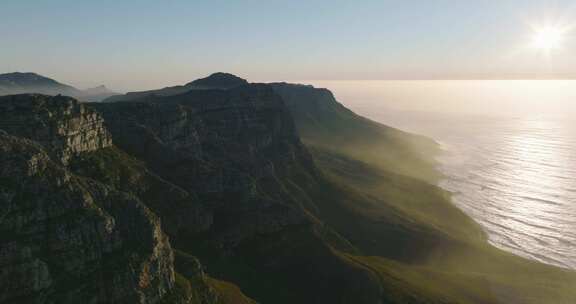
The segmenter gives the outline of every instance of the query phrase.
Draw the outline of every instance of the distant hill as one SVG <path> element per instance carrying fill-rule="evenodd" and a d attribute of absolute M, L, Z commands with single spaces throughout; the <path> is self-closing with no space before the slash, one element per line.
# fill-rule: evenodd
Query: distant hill
<path fill-rule="evenodd" d="M 62 95 L 74 97 L 84 101 L 101 101 L 102 99 L 118 94 L 109 90 L 104 86 L 101 86 L 85 90 L 81 90 L 69 85 L 61 83 L 53 79 L 35 73 L 27 72 L 25 73 L 19 72 L 0 74 L 0 95 L 9 95 L 29 93 L 36 93 L 50 95 Z"/>
<path fill-rule="evenodd" d="M 25 73 L 15 72 L 13 73 L 0 74 L 0 88 L 3 93 L 11 94 L 34 93 L 40 93 L 50 95 L 57 95 L 59 94 L 64 95 L 77 96 L 81 94 L 81 91 L 71 86 L 61 83 L 49 78 L 33 73 Z"/>

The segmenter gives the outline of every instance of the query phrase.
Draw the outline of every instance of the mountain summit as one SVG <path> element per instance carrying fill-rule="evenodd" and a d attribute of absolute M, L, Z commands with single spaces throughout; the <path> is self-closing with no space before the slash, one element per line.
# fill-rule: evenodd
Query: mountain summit
<path fill-rule="evenodd" d="M 213 88 L 222 88 L 226 89 L 236 87 L 241 85 L 248 84 L 248 81 L 239 77 L 229 73 L 218 72 L 214 73 L 207 77 L 195 80 L 185 85 L 187 87 L 191 86 Z"/>

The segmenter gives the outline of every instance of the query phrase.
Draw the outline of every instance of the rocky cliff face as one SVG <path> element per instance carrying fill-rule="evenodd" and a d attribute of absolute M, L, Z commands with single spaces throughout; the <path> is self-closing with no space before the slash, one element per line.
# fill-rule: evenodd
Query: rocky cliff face
<path fill-rule="evenodd" d="M 0 96 L 0 128 L 11 134 L 30 139 L 39 143 L 50 153 L 52 157 L 66 164 L 72 156 L 85 152 L 93 151 L 112 146 L 112 140 L 110 135 L 103 125 L 103 119 L 94 111 L 85 107 L 73 98 L 61 96 L 31 95 L 25 95 Z"/>
<path fill-rule="evenodd" d="M 72 173 L 66 165 L 78 155 L 111 147 L 111 137 L 104 127 L 100 116 L 69 98 L 37 95 L 19 95 L 0 98 L 2 129 L 9 132 L 0 131 L 0 270 L 0 302 L 39 303 L 156 303 L 174 287 L 173 253 L 167 237 L 162 230 L 159 218 L 135 197 L 95 181 Z"/>
<path fill-rule="evenodd" d="M 220 236 L 234 244 L 255 233 L 276 231 L 287 225 L 305 222 L 304 212 L 298 204 L 290 201 L 268 198 L 262 195 L 264 184 L 276 184 L 278 179 L 292 174 L 295 169 L 305 165 L 313 174 L 315 169 L 309 155 L 299 140 L 290 116 L 282 101 L 267 85 L 248 85 L 229 90 L 208 90 L 194 91 L 172 97 L 149 97 L 138 101 L 125 103 L 93 104 L 106 120 L 106 124 L 118 146 L 132 155 L 146 162 L 156 174 L 187 191 L 201 197 L 206 211 L 205 218 L 215 218 L 217 222 L 237 212 L 236 220 L 242 223 L 243 231 L 234 226 L 225 229 L 205 226 L 188 225 L 187 229 L 219 231 Z"/>

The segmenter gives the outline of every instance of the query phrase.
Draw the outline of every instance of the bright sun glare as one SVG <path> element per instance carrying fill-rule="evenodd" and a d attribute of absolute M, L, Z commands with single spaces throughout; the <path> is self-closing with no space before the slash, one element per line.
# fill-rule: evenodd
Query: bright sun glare
<path fill-rule="evenodd" d="M 567 33 L 567 29 L 557 26 L 544 26 L 542 27 L 538 27 L 533 29 L 532 47 L 541 50 L 546 51 L 550 51 L 554 50 L 561 49 L 566 39 Z"/>

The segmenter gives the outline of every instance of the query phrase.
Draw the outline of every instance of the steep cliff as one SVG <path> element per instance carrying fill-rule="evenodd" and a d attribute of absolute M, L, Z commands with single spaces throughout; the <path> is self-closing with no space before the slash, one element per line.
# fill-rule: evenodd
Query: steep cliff
<path fill-rule="evenodd" d="M 209 211 L 202 217 L 213 223 L 214 214 L 218 214 L 220 221 L 225 215 L 238 213 L 232 217 L 251 217 L 241 221 L 248 235 L 261 231 L 277 230 L 288 224 L 304 222 L 303 211 L 297 202 L 288 202 L 259 195 L 264 184 L 279 184 L 278 177 L 288 176 L 301 165 L 314 170 L 310 157 L 300 142 L 289 115 L 279 98 L 268 87 L 255 85 L 231 90 L 211 90 L 193 91 L 173 98 L 169 97 L 148 98 L 140 102 L 96 104 L 92 105 L 105 117 L 107 126 L 113 135 L 114 141 L 120 148 L 145 162 L 152 171 L 168 181 L 201 198 L 202 204 Z M 219 233 L 230 242 L 237 242 L 236 238 L 242 238 L 242 232 L 235 228 L 226 232 L 220 229 Z M 188 220 L 184 229 L 195 231 L 204 230 L 204 222 L 192 226 Z M 234 203 L 226 198 L 234 196 Z"/>
<path fill-rule="evenodd" d="M 33 95 L 0 97 L 2 128 L 10 133 L 0 131 L 0 204 L 1 208 L 0 237 L 0 302 L 53 303 L 75 303 L 82 302 L 105 303 L 156 303 L 174 287 L 173 253 L 166 235 L 162 232 L 159 218 L 132 195 L 120 192 L 93 180 L 78 176 L 69 171 L 65 164 L 77 155 L 109 146 L 111 142 L 99 115 L 68 98 Z"/>
<path fill-rule="evenodd" d="M 35 141 L 43 145 L 54 158 L 65 164 L 69 161 L 71 157 L 82 152 L 93 151 L 112 146 L 112 140 L 110 135 L 103 125 L 103 120 L 100 115 L 80 104 L 73 98 L 61 96 L 31 95 L 24 94 L 0 97 L 0 128 L 9 133 Z"/>

